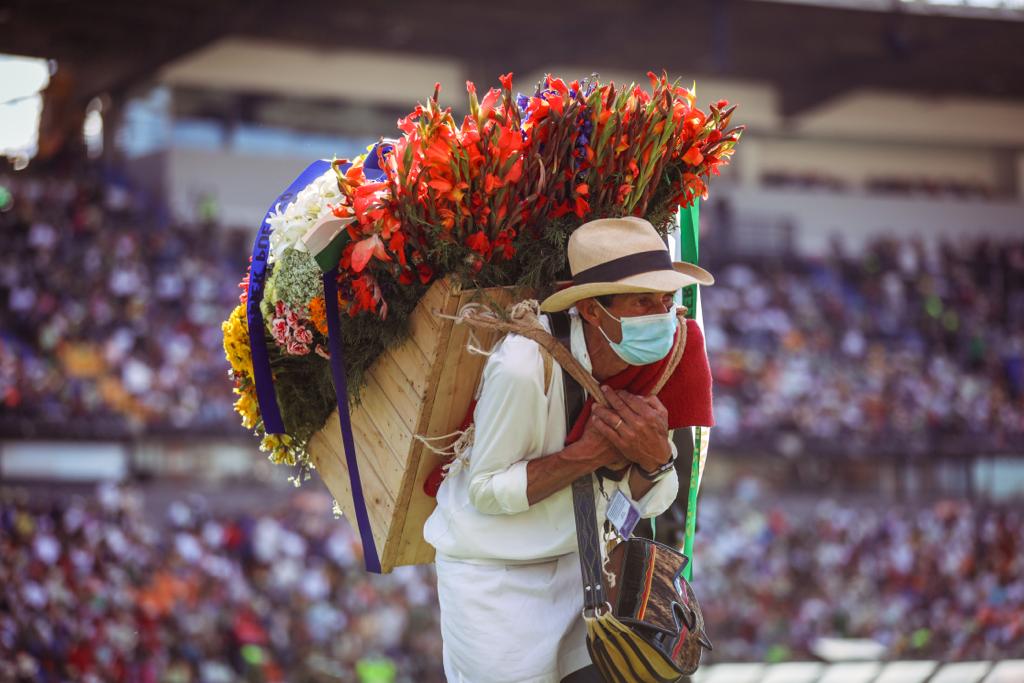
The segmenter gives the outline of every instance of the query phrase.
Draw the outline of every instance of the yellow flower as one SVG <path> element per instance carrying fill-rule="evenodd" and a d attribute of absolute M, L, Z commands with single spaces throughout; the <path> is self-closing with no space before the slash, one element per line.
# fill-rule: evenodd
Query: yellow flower
<path fill-rule="evenodd" d="M 270 453 L 269 459 L 276 464 L 285 464 L 291 466 L 296 465 L 295 453 L 291 447 L 292 439 L 288 434 L 266 434 L 260 444 L 260 450 Z"/>
<path fill-rule="evenodd" d="M 242 425 L 247 429 L 253 429 L 256 425 L 259 419 L 259 408 L 252 387 L 245 389 L 234 388 L 234 391 L 239 397 L 234 404 L 234 409 L 242 416 Z"/>
<path fill-rule="evenodd" d="M 253 376 L 253 367 L 249 343 L 245 304 L 239 304 L 233 311 L 227 320 L 222 325 L 222 330 L 224 337 L 224 347 L 226 358 L 236 376 L 240 375 Z"/>

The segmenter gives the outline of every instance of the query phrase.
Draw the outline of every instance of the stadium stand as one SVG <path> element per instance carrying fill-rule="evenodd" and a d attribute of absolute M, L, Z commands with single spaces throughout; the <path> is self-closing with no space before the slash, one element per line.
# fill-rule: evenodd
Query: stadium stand
<path fill-rule="evenodd" d="M 398 681 L 442 681 L 434 582 L 430 567 L 404 568 L 388 576 L 370 576 L 362 570 L 349 526 L 330 517 L 322 494 L 305 493 L 251 515 L 227 511 L 196 495 L 183 495 L 161 509 L 142 489 L 107 485 L 86 496 L 27 497 L 9 489 L 0 498 L 0 681 L 201 681 L 362 680 L 359 667 L 395 668 Z M 702 528 L 715 531 L 698 534 L 696 584 L 715 645 L 699 683 L 792 683 L 915 680 L 893 676 L 948 669 L 947 683 L 977 683 L 997 670 L 988 661 L 1020 656 L 1024 629 L 1024 524 L 1019 510 L 947 502 L 913 512 L 867 505 L 829 503 L 815 506 L 758 493 L 748 482 L 727 495 L 707 495 L 700 511 Z M 858 665 L 802 661 L 814 658 L 815 639 L 824 638 L 871 638 L 884 646 L 886 662 Z M 1003 662 L 999 667 L 1019 674 L 1021 663 Z M 971 671 L 938 660 L 975 663 Z M 985 683 L 1020 681 L 1000 675 Z"/>

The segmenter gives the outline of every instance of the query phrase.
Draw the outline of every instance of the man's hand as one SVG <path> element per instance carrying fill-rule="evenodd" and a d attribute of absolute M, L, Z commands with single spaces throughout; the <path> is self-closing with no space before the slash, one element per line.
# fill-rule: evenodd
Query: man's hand
<path fill-rule="evenodd" d="M 656 396 L 643 397 L 602 386 L 603 393 L 611 407 L 607 408 L 595 404 L 593 409 L 594 429 L 627 459 L 646 471 L 653 471 L 670 460 L 672 450 L 668 442 L 668 412 Z"/>
<path fill-rule="evenodd" d="M 581 438 L 556 453 L 528 461 L 527 466 L 527 501 L 532 505 L 563 489 L 581 476 L 587 475 L 601 467 L 607 467 L 614 470 L 623 468 L 629 465 L 629 461 L 623 458 L 618 449 L 601 434 L 599 420 L 592 415 L 585 428 Z"/>
<path fill-rule="evenodd" d="M 612 470 L 618 470 L 627 467 L 630 463 L 623 456 L 619 449 L 606 438 L 601 430 L 601 421 L 592 413 L 579 440 L 576 442 L 577 448 L 564 450 L 564 456 L 567 460 L 588 465 L 592 471 L 602 467 L 606 467 Z"/>

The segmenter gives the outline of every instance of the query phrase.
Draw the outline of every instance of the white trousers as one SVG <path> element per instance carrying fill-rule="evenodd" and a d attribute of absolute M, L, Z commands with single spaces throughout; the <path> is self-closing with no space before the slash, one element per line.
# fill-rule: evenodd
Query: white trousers
<path fill-rule="evenodd" d="M 582 615 L 582 580 L 578 553 L 572 553 L 551 561 L 529 564 L 476 564 L 438 555 L 436 560 L 444 668 L 448 683 L 558 683 L 565 676 L 592 663 L 586 648 L 586 630 Z"/>

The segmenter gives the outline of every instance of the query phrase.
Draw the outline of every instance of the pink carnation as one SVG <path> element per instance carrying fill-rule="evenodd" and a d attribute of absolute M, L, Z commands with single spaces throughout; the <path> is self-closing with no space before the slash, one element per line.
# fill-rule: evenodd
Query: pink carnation
<path fill-rule="evenodd" d="M 272 322 L 272 334 L 275 340 L 279 344 L 285 344 L 288 336 L 288 327 L 284 319 L 280 318 L 275 318 Z"/>
<path fill-rule="evenodd" d="M 299 356 L 308 354 L 310 350 L 308 346 L 300 343 L 293 340 L 289 340 L 287 346 L 287 352 L 290 354 Z"/>

